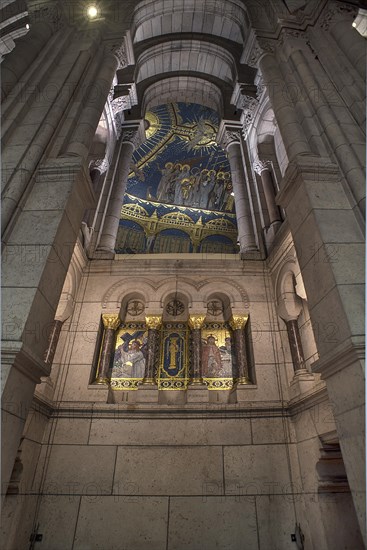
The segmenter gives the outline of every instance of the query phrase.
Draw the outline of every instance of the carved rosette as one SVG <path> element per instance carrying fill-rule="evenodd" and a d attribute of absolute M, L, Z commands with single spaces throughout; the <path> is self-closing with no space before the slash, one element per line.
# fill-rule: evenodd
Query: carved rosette
<path fill-rule="evenodd" d="M 161 324 L 162 320 L 162 316 L 146 316 L 145 319 L 148 330 L 147 348 L 146 363 L 143 384 L 146 385 L 153 385 L 156 383 L 155 378 L 155 366 L 158 350 L 158 330 Z"/>
<path fill-rule="evenodd" d="M 254 171 L 259 175 L 261 175 L 262 172 L 266 170 L 269 171 L 271 170 L 271 162 L 266 160 L 262 160 L 258 159 L 260 160 L 256 160 L 253 164 Z"/>

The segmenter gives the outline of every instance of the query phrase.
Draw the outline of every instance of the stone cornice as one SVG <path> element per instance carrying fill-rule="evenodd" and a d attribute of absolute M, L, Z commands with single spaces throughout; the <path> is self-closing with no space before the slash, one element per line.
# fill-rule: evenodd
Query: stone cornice
<path fill-rule="evenodd" d="M 33 407 L 49 417 L 58 418 L 90 418 L 94 419 L 101 418 L 108 420 L 125 419 L 165 418 L 184 419 L 190 418 L 199 420 L 204 418 L 209 419 L 222 418 L 227 419 L 276 418 L 292 417 L 300 414 L 305 411 L 328 401 L 328 396 L 325 384 L 319 383 L 311 390 L 287 403 L 275 402 L 265 402 L 248 404 L 241 402 L 234 404 L 217 405 L 204 403 L 200 406 L 194 403 L 181 406 L 153 405 L 149 403 L 136 403 L 132 409 L 129 403 L 108 404 L 97 402 L 52 403 L 36 393 L 33 400 Z M 98 390 L 98 386 L 90 386 L 90 390 Z M 245 389 L 256 390 L 256 385 Z"/>
<path fill-rule="evenodd" d="M 361 337 L 357 338 L 353 338 L 344 342 L 338 346 L 331 352 L 314 362 L 311 367 L 313 372 L 320 373 L 323 379 L 326 380 L 354 363 L 363 361 L 365 357 L 365 345 L 364 338 Z"/>
<path fill-rule="evenodd" d="M 295 161 L 289 164 L 287 168 L 281 185 L 281 189 L 276 197 L 276 202 L 284 208 L 286 208 L 299 187 L 304 180 L 319 181 L 321 183 L 324 177 L 330 181 L 330 178 L 335 181 L 339 180 L 341 176 L 339 169 L 335 164 L 331 163 L 329 159 L 315 156 L 311 154 L 307 155 L 298 156 Z"/>

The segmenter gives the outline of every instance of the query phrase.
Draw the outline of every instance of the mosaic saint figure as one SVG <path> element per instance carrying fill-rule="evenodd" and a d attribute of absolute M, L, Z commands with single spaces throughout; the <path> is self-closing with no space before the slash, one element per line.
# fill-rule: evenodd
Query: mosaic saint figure
<path fill-rule="evenodd" d="M 122 377 L 143 378 L 145 369 L 145 359 L 143 354 L 141 350 L 141 344 L 138 340 L 134 340 L 130 343 L 127 351 L 121 350 L 121 357 Z"/>
<path fill-rule="evenodd" d="M 160 170 L 162 174 L 160 181 L 158 185 L 156 195 L 158 200 L 164 200 L 167 194 L 174 171 L 174 166 L 172 162 L 167 162 L 164 168 Z"/>
<path fill-rule="evenodd" d="M 132 333 L 126 332 L 120 337 L 123 343 L 116 348 L 114 357 L 113 368 L 113 377 L 144 378 L 147 341 L 143 330 L 139 330 Z M 143 337 L 143 344 L 137 338 Z"/>
<path fill-rule="evenodd" d="M 184 193 L 185 186 L 189 180 L 190 166 L 187 164 L 183 166 L 181 171 L 178 177 L 174 179 L 175 187 L 174 204 L 179 205 L 183 205 L 185 196 Z"/>
<path fill-rule="evenodd" d="M 215 185 L 215 174 L 216 174 L 215 170 L 210 170 L 202 182 L 200 192 L 200 200 L 199 204 L 200 208 L 204 208 L 205 209 L 209 207 L 209 201 L 210 197 Z"/>
<path fill-rule="evenodd" d="M 206 340 L 203 341 L 202 346 L 202 367 L 203 377 L 209 378 L 218 376 L 221 372 L 223 366 L 222 363 L 222 358 L 220 350 L 216 344 L 216 339 L 213 335 L 209 335 Z"/>
<path fill-rule="evenodd" d="M 223 375 L 226 377 L 232 377 L 232 364 L 233 360 L 232 351 L 232 347 L 231 338 L 226 336 L 224 345 L 219 347 L 223 368 Z"/>

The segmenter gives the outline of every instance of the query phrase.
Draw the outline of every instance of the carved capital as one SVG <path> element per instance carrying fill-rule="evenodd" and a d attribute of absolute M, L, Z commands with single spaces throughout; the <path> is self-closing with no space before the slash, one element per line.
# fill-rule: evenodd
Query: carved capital
<path fill-rule="evenodd" d="M 328 4 L 326 9 L 320 19 L 320 26 L 324 31 L 328 31 L 332 23 L 337 19 L 341 19 L 350 18 L 351 23 L 358 13 L 358 6 L 352 6 L 343 2 L 337 2 L 333 1 Z"/>
<path fill-rule="evenodd" d="M 107 158 L 102 158 L 104 159 L 98 159 L 91 162 L 90 167 L 91 170 L 96 169 L 98 169 L 99 170 L 101 174 L 107 171 L 109 167 L 109 163 L 110 164 Z"/>
<path fill-rule="evenodd" d="M 189 327 L 192 329 L 201 329 L 205 319 L 205 315 L 190 315 L 188 323 L 189 323 Z"/>
<path fill-rule="evenodd" d="M 122 69 L 128 66 L 128 58 L 124 42 L 123 44 L 112 44 L 109 49 L 112 54 L 116 57 L 118 64 L 117 70 L 118 69 Z"/>
<path fill-rule="evenodd" d="M 162 316 L 146 316 L 145 319 L 146 324 L 149 330 L 150 329 L 156 330 L 160 327 L 162 320 Z"/>
<path fill-rule="evenodd" d="M 265 170 L 271 171 L 271 162 L 266 160 L 256 160 L 253 164 L 254 171 L 258 174 L 261 175 L 261 172 Z"/>
<path fill-rule="evenodd" d="M 49 24 L 54 32 L 58 31 L 62 26 L 65 21 L 61 2 L 57 1 L 52 3 L 48 2 L 37 2 L 33 1 L 28 3 L 28 13 L 31 24 L 37 23 L 42 21 Z"/>
<path fill-rule="evenodd" d="M 248 319 L 248 315 L 243 316 L 235 315 L 234 315 L 229 322 L 230 326 L 233 330 L 240 330 L 244 328 L 246 324 Z"/>
<path fill-rule="evenodd" d="M 118 314 L 102 314 L 102 318 L 103 324 L 105 329 L 110 329 L 115 330 L 120 326 L 121 322 L 121 321 Z"/>
<path fill-rule="evenodd" d="M 230 130 L 226 130 L 224 131 L 222 136 L 221 143 L 224 148 L 226 148 L 234 143 L 236 143 L 240 144 L 241 140 L 241 133 L 239 129 L 232 129 Z"/>
<path fill-rule="evenodd" d="M 241 119 L 243 126 L 244 137 L 246 137 L 248 131 L 252 123 L 253 123 L 256 110 L 259 104 L 259 100 L 253 96 L 244 95 L 242 99 L 242 103 L 241 107 L 243 111 Z"/>
<path fill-rule="evenodd" d="M 252 67 L 257 67 L 259 61 L 261 57 L 267 53 L 274 54 L 275 50 L 275 46 L 273 41 L 267 40 L 260 38 L 258 38 L 253 44 L 247 58 L 247 64 Z"/>
<path fill-rule="evenodd" d="M 134 146 L 134 150 L 140 146 L 141 142 L 141 137 L 138 129 L 134 130 L 135 129 L 128 128 L 124 129 L 123 127 L 121 134 L 121 141 L 126 143 L 130 143 Z"/>

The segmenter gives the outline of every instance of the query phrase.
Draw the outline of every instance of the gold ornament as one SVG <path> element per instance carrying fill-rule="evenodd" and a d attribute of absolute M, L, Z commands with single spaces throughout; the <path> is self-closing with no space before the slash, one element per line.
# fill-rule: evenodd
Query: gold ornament
<path fill-rule="evenodd" d="M 121 322 L 121 321 L 118 314 L 102 314 L 102 319 L 105 329 L 111 329 L 115 330 L 120 326 Z"/>
<path fill-rule="evenodd" d="M 206 315 L 190 315 L 189 320 L 189 325 L 191 329 L 201 329 L 202 325 L 204 324 L 205 316 Z"/>
<path fill-rule="evenodd" d="M 248 319 L 248 315 L 243 316 L 235 315 L 234 315 L 229 322 L 230 326 L 233 330 L 239 330 L 244 328 L 246 324 Z"/>
<path fill-rule="evenodd" d="M 162 317 L 160 316 L 146 316 L 145 319 L 148 329 L 158 329 L 161 324 L 161 321 Z"/>

